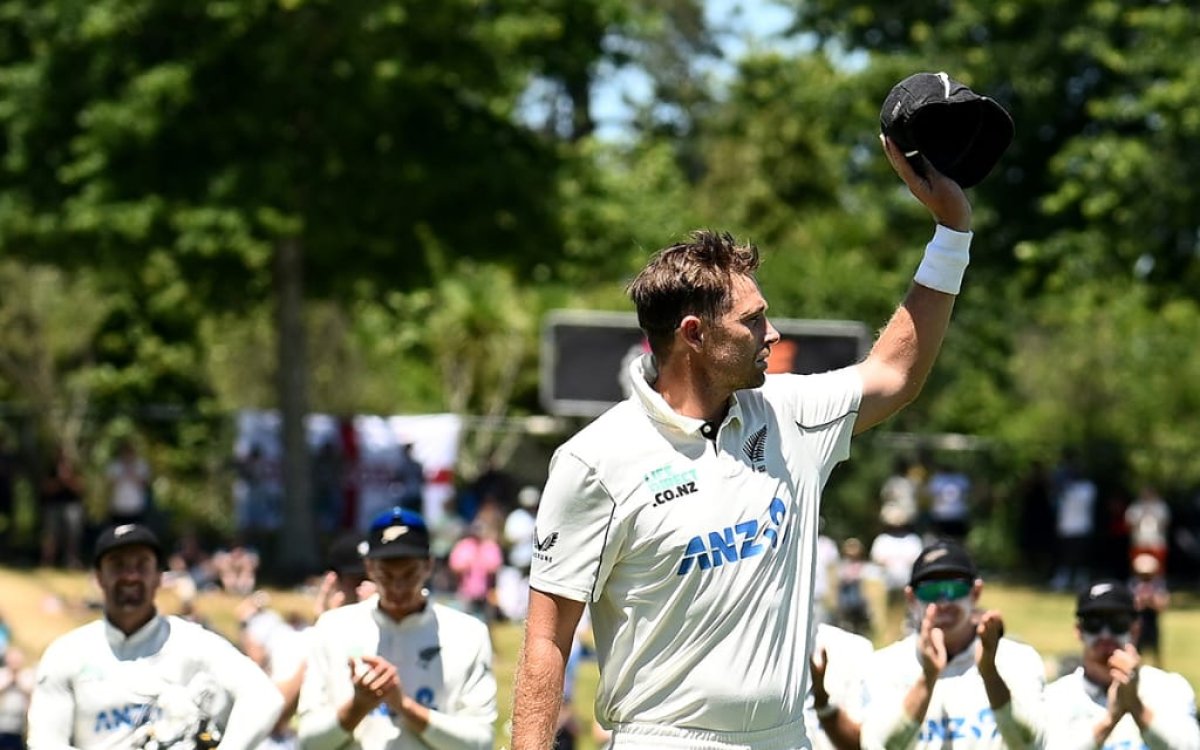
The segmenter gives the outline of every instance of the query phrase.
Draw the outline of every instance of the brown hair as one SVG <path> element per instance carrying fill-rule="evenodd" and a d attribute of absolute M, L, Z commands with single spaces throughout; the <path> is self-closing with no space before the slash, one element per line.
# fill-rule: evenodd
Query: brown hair
<path fill-rule="evenodd" d="M 758 248 L 752 244 L 739 244 L 729 233 L 698 230 L 689 234 L 688 241 L 671 245 L 658 251 L 628 286 L 627 291 L 636 308 L 639 325 L 645 334 L 655 355 L 661 358 L 668 353 L 677 327 L 686 315 L 696 315 L 705 320 L 713 320 L 727 311 L 731 302 L 731 280 L 734 275 L 753 276 L 759 266 Z"/>

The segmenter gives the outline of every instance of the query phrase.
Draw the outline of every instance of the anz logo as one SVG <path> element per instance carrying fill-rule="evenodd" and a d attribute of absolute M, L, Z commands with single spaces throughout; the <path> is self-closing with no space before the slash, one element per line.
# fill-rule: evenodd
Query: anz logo
<path fill-rule="evenodd" d="M 94 720 L 93 732 L 97 734 L 107 731 L 111 731 L 125 727 L 135 728 L 156 720 L 162 717 L 163 711 L 158 705 L 145 703 L 147 704 L 128 704 L 99 711 Z"/>
<path fill-rule="evenodd" d="M 940 743 L 950 740 L 960 740 L 994 738 L 999 736 L 992 708 L 983 708 L 975 717 L 958 717 L 944 716 L 939 719 L 926 719 L 921 729 L 919 738 L 920 742 L 935 742 Z"/>
<path fill-rule="evenodd" d="M 722 529 L 708 532 L 706 536 L 694 536 L 688 543 L 677 571 L 678 576 L 686 575 L 694 569 L 704 571 L 763 554 L 768 548 L 774 549 L 787 538 L 784 526 L 787 510 L 782 500 L 773 497 L 768 509 L 768 518 L 764 521 L 750 519 Z"/>

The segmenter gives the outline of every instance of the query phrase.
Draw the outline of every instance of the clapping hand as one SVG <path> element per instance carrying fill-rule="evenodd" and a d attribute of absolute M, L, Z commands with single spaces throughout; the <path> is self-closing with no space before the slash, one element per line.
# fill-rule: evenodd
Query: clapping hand
<path fill-rule="evenodd" d="M 1004 625 L 1001 613 L 995 610 L 987 610 L 979 616 L 976 628 L 977 640 L 975 653 L 976 663 L 986 668 L 994 669 L 996 656 L 999 642 L 1004 632 Z"/>
<path fill-rule="evenodd" d="M 378 655 L 362 656 L 357 665 L 354 659 L 349 660 L 354 691 L 353 703 L 369 711 L 391 698 L 393 693 L 399 691 L 400 682 L 396 667 Z"/>
<path fill-rule="evenodd" d="M 822 646 L 810 658 L 810 667 L 812 678 L 812 690 L 815 706 L 819 708 L 828 704 L 829 696 L 825 684 L 825 676 L 828 664 L 827 651 Z"/>
<path fill-rule="evenodd" d="M 919 633 L 919 650 L 922 668 L 927 682 L 932 684 L 945 668 L 948 662 L 948 656 L 945 641 L 945 635 L 943 629 L 932 626 L 938 609 L 935 604 L 928 604 L 923 616 Z"/>
<path fill-rule="evenodd" d="M 1138 714 L 1141 710 L 1141 703 L 1138 694 L 1140 656 L 1133 644 L 1126 644 L 1123 648 L 1115 650 L 1109 657 L 1108 664 L 1112 681 L 1108 693 L 1110 714 L 1115 718 L 1124 713 Z"/>

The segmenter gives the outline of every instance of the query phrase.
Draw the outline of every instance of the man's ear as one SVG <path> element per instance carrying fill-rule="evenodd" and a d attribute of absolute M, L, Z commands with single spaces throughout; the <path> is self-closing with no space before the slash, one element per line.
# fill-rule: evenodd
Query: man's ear
<path fill-rule="evenodd" d="M 686 344 L 692 348 L 698 348 L 703 344 L 704 325 L 702 320 L 697 315 L 686 315 L 681 321 L 678 328 L 679 335 Z"/>

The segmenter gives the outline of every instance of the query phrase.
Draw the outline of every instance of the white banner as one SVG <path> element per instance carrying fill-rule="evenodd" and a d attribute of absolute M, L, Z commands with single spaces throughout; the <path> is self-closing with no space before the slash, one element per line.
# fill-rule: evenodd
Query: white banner
<path fill-rule="evenodd" d="M 429 524 L 436 525 L 445 513 L 446 502 L 453 497 L 454 470 L 462 428 L 462 418 L 452 414 L 396 416 L 357 416 L 345 419 L 315 413 L 306 420 L 312 475 L 314 519 L 319 529 L 329 532 L 350 528 L 365 530 L 374 516 L 406 498 L 406 475 L 420 477 L 420 497 L 415 500 Z M 235 513 L 239 530 L 275 531 L 282 523 L 283 489 L 281 421 L 277 411 L 239 411 L 234 456 L 237 473 L 234 489 Z M 412 459 L 420 465 L 419 470 L 407 464 Z M 404 445 L 411 446 L 406 459 Z"/>

